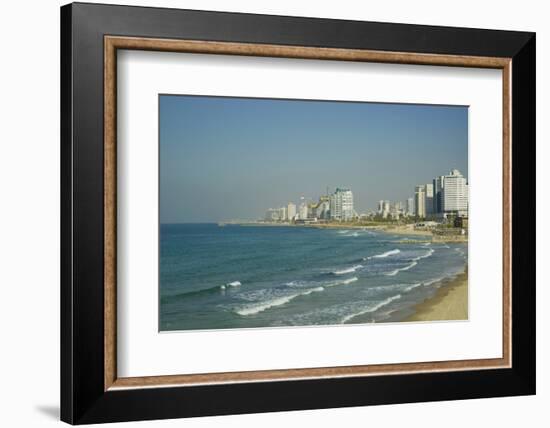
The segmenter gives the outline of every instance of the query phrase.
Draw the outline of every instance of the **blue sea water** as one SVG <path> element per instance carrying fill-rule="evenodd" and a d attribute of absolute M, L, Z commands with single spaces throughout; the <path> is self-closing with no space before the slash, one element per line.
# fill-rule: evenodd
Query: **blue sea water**
<path fill-rule="evenodd" d="M 250 226 L 206 224 L 162 224 L 160 230 L 160 331 L 319 325 L 397 321 L 407 314 L 407 310 L 433 293 L 443 282 L 466 270 L 467 244 L 442 244 L 419 242 L 422 237 L 411 237 L 364 229 L 324 229 L 308 227 L 278 226 Z"/>

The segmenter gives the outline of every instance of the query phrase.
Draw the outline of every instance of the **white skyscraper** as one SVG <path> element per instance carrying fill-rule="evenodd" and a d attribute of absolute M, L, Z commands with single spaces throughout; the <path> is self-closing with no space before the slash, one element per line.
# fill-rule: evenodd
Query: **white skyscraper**
<path fill-rule="evenodd" d="M 453 169 L 449 175 L 444 176 L 444 185 L 442 191 L 442 207 L 444 212 L 449 213 L 456 213 L 460 215 L 467 215 L 468 207 L 468 186 L 467 181 L 460 172 L 459 170 Z"/>
<path fill-rule="evenodd" d="M 300 204 L 298 212 L 298 218 L 301 220 L 306 220 L 308 217 L 308 207 L 306 202 L 305 201 Z"/>
<path fill-rule="evenodd" d="M 294 219 L 296 215 L 296 206 L 294 203 L 290 202 L 287 205 L 287 219 L 291 221 L 294 220 Z"/>
<path fill-rule="evenodd" d="M 444 176 L 440 176 L 433 179 L 434 203 L 434 213 L 439 214 L 443 212 L 442 203 L 443 205 L 442 198 L 442 192 L 444 185 Z"/>
<path fill-rule="evenodd" d="M 402 213 L 403 209 L 403 203 L 400 201 L 396 201 L 394 205 L 395 211 L 398 213 Z"/>
<path fill-rule="evenodd" d="M 265 220 L 268 221 L 277 221 L 280 219 L 279 216 L 279 210 L 274 208 L 269 208 L 266 212 L 265 216 Z"/>
<path fill-rule="evenodd" d="M 412 198 L 408 198 L 407 201 L 406 209 L 407 215 L 411 216 L 414 215 L 415 211 L 414 204 L 414 199 Z"/>
<path fill-rule="evenodd" d="M 415 188 L 415 213 L 417 217 L 422 218 L 426 218 L 426 205 L 425 207 L 426 199 L 426 190 L 425 185 L 417 185 Z"/>
<path fill-rule="evenodd" d="M 434 190 L 433 183 L 429 183 L 425 185 L 425 205 L 426 217 L 431 217 L 434 213 Z"/>
<path fill-rule="evenodd" d="M 353 198 L 353 194 L 351 190 L 345 189 L 337 188 L 335 192 L 330 196 L 330 215 L 331 219 L 341 221 L 347 221 L 352 220 L 354 215 Z"/>
<path fill-rule="evenodd" d="M 287 208 L 284 206 L 279 208 L 279 217 L 280 221 L 286 221 L 287 219 Z"/>

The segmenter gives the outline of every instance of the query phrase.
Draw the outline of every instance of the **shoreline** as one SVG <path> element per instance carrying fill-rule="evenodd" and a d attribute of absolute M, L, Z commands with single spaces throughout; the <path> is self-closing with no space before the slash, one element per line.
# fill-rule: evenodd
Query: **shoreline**
<path fill-rule="evenodd" d="M 447 283 L 443 284 L 437 291 L 435 295 L 415 305 L 412 309 L 415 312 L 402 320 L 403 322 L 424 321 L 447 321 L 468 320 L 468 272 L 466 268 L 466 271 L 458 275 Z"/>
<path fill-rule="evenodd" d="M 353 229 L 376 230 L 390 233 L 408 235 L 416 235 L 431 236 L 432 232 L 428 230 L 413 229 L 414 224 L 403 224 L 399 225 L 391 224 L 361 224 L 339 223 L 304 223 L 306 224 L 266 222 L 246 222 L 240 223 L 222 222 L 217 225 L 221 227 L 228 226 L 259 227 L 301 227 L 325 229 Z"/>
<path fill-rule="evenodd" d="M 295 227 L 325 229 L 356 229 L 377 231 L 397 235 L 421 237 L 425 238 L 431 242 L 438 243 L 467 243 L 468 239 L 467 235 L 446 235 L 434 234 L 431 230 L 423 229 L 415 229 L 413 224 L 360 224 L 338 223 L 314 223 L 306 224 L 284 223 L 274 223 L 248 222 L 236 223 L 228 222 L 226 223 L 217 223 L 221 227 L 229 226 L 256 227 Z"/>

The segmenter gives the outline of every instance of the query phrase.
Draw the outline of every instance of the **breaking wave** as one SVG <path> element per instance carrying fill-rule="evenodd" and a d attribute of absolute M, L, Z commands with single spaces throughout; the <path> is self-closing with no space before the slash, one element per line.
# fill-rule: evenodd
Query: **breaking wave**
<path fill-rule="evenodd" d="M 379 258 L 385 258 L 393 255 L 398 254 L 401 252 L 399 249 L 394 249 L 380 254 L 369 257 L 366 259 Z"/>
<path fill-rule="evenodd" d="M 385 273 L 385 275 L 390 276 L 394 276 L 398 274 L 399 272 L 408 270 L 412 268 L 418 264 L 418 262 L 417 261 L 413 261 L 413 262 L 406 266 L 401 268 L 396 269 L 392 271 Z"/>
<path fill-rule="evenodd" d="M 417 261 L 431 256 L 436 251 L 433 249 L 429 249 L 426 253 L 420 256 L 413 258 L 412 261 Z"/>
<path fill-rule="evenodd" d="M 328 283 L 324 286 L 329 287 L 340 285 L 346 285 L 354 282 L 358 280 L 357 276 L 340 281 L 336 281 L 331 283 Z"/>
<path fill-rule="evenodd" d="M 369 307 L 360 311 L 347 315 L 342 318 L 341 323 L 344 324 L 354 318 L 359 316 L 379 310 L 381 307 L 385 306 L 395 300 L 401 298 L 401 293 L 390 297 L 384 300 L 380 301 Z"/>
<path fill-rule="evenodd" d="M 294 293 L 275 297 L 242 307 L 238 308 L 235 312 L 242 316 L 254 315 L 274 307 L 282 306 L 290 302 L 297 297 L 310 295 L 310 294 L 323 291 L 327 288 L 342 285 L 347 285 L 357 281 L 359 277 L 353 277 L 342 280 L 327 282 L 322 285 L 312 288 L 305 289 L 304 291 Z"/>
<path fill-rule="evenodd" d="M 238 287 L 242 285 L 240 281 L 233 281 L 220 286 L 220 289 L 224 290 L 229 287 Z"/>
<path fill-rule="evenodd" d="M 354 273 L 357 270 L 363 267 L 364 266 L 359 264 L 354 266 L 340 270 L 333 271 L 332 273 L 335 275 L 341 275 L 350 273 Z"/>
<path fill-rule="evenodd" d="M 280 306 L 284 305 L 296 298 L 300 296 L 305 296 L 315 292 L 320 292 L 324 290 L 324 287 L 321 286 L 301 292 L 279 297 L 252 305 L 250 305 L 235 311 L 238 315 L 245 316 L 254 315 L 273 307 Z"/>

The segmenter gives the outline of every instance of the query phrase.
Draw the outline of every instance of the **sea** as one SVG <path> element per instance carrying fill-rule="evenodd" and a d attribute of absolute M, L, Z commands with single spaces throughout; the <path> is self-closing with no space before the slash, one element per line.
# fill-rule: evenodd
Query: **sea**
<path fill-rule="evenodd" d="M 431 243 L 419 236 L 396 235 L 371 229 L 282 226 L 195 224 L 160 224 L 160 280 L 159 325 L 161 331 L 198 330 L 337 325 L 364 323 L 399 322 L 413 313 L 413 306 L 434 294 L 440 286 L 465 271 L 468 254 L 467 243 Z"/>

